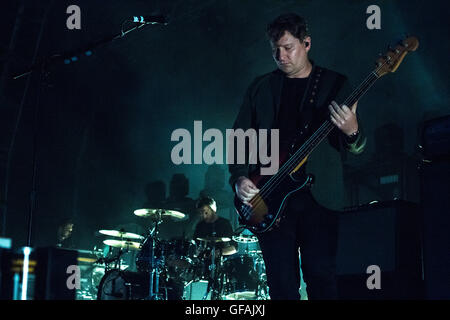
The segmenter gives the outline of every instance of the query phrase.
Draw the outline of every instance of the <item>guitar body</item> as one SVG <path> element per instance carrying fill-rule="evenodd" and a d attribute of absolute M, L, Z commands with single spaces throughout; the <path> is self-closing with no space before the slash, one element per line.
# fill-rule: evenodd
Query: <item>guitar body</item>
<path fill-rule="evenodd" d="M 246 226 L 250 230 L 255 233 L 260 233 L 265 232 L 275 226 L 280 219 L 288 198 L 294 193 L 305 187 L 310 179 L 309 177 L 302 181 L 297 181 L 293 176 L 289 176 L 280 181 L 280 184 L 268 195 L 262 197 L 258 194 L 249 202 L 253 205 L 251 207 L 245 204 L 238 198 L 235 196 L 234 202 L 236 210 L 239 216 L 240 223 Z M 270 177 L 261 179 L 262 183 L 270 178 Z M 255 185 L 259 188 L 258 184 Z"/>
<path fill-rule="evenodd" d="M 256 186 L 261 191 L 250 200 L 251 206 L 243 203 L 236 195 L 234 199 L 234 204 L 239 217 L 239 222 L 244 225 L 250 230 L 255 233 L 261 233 L 269 230 L 274 227 L 281 218 L 284 209 L 288 199 L 291 195 L 309 185 L 312 181 L 312 177 L 302 174 L 300 169 L 306 162 L 307 158 L 304 158 L 290 174 L 273 176 L 262 175 L 258 174 L 259 169 L 248 177 Z M 288 152 L 281 152 L 280 155 L 281 161 L 280 168 L 284 162 L 289 161 Z M 271 184 L 270 192 L 263 192 L 264 188 L 271 179 L 277 182 Z M 295 140 L 300 141 L 300 136 Z"/>

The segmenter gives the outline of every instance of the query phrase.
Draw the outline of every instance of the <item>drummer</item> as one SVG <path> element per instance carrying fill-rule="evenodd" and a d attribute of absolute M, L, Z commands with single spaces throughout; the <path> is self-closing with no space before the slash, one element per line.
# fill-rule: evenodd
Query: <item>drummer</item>
<path fill-rule="evenodd" d="M 67 218 L 63 220 L 62 220 L 60 225 L 58 226 L 57 231 L 57 237 L 56 246 L 68 249 L 74 249 L 75 247 L 74 243 L 73 230 L 75 225 L 74 222 L 73 218 Z"/>
<path fill-rule="evenodd" d="M 230 222 L 226 219 L 217 215 L 217 206 L 215 200 L 209 197 L 203 197 L 198 200 L 196 206 L 198 212 L 201 220 L 196 225 L 194 233 L 194 239 L 218 238 L 222 238 L 226 241 L 217 241 L 217 248 L 222 255 L 231 255 L 237 252 L 236 247 L 229 241 L 224 238 L 231 239 L 233 234 L 233 230 Z"/>

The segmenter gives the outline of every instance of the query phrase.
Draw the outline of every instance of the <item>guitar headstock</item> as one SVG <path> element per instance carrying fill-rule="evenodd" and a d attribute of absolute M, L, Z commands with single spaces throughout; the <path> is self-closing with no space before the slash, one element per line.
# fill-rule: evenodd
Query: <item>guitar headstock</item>
<path fill-rule="evenodd" d="M 419 46 L 419 42 L 417 38 L 413 36 L 409 36 L 403 40 L 398 43 L 394 48 L 389 48 L 389 50 L 382 56 L 376 61 L 377 67 L 375 71 L 374 71 L 377 75 L 379 77 L 391 72 L 395 72 L 404 58 L 408 52 L 416 50 Z"/>

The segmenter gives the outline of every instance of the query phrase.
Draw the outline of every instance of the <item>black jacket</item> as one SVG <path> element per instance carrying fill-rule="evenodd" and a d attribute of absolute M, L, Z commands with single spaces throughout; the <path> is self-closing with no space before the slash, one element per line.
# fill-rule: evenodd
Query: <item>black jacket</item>
<path fill-rule="evenodd" d="M 250 128 L 257 129 L 271 129 L 278 128 L 283 125 L 278 123 L 278 115 L 280 106 L 283 83 L 285 76 L 281 71 L 277 70 L 258 77 L 253 81 L 247 90 L 244 99 L 237 117 L 233 125 L 233 129 L 242 129 L 245 131 Z M 310 75 L 302 102 L 301 108 L 305 110 L 313 110 L 316 125 L 329 117 L 328 106 L 332 100 L 342 103 L 352 91 L 349 82 L 345 76 L 336 72 L 314 65 Z M 329 135 L 328 140 L 331 145 L 339 151 L 343 148 L 355 154 L 362 153 L 366 140 L 359 123 L 359 134 L 353 141 L 349 141 L 345 135 L 338 130 L 335 130 Z M 229 182 L 233 188 L 236 181 L 240 176 L 247 176 L 257 167 L 252 164 L 236 164 L 236 160 L 233 164 L 229 164 L 229 169 L 231 176 Z M 303 108 L 306 104 L 310 104 L 309 108 Z"/>

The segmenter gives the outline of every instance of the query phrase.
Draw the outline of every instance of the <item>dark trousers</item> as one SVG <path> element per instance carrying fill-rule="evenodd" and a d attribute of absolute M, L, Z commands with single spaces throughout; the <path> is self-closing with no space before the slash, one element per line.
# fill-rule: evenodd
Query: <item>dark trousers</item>
<path fill-rule="evenodd" d="M 301 255 L 302 270 L 309 300 L 337 299 L 336 270 L 336 258 L 338 219 L 337 214 L 319 205 L 309 192 L 295 192 L 288 201 L 287 206 L 283 212 L 285 216 L 277 227 L 270 231 L 257 235 L 265 263 L 270 298 L 274 300 L 300 300 L 299 289 L 300 285 L 299 262 L 299 247 Z"/>

